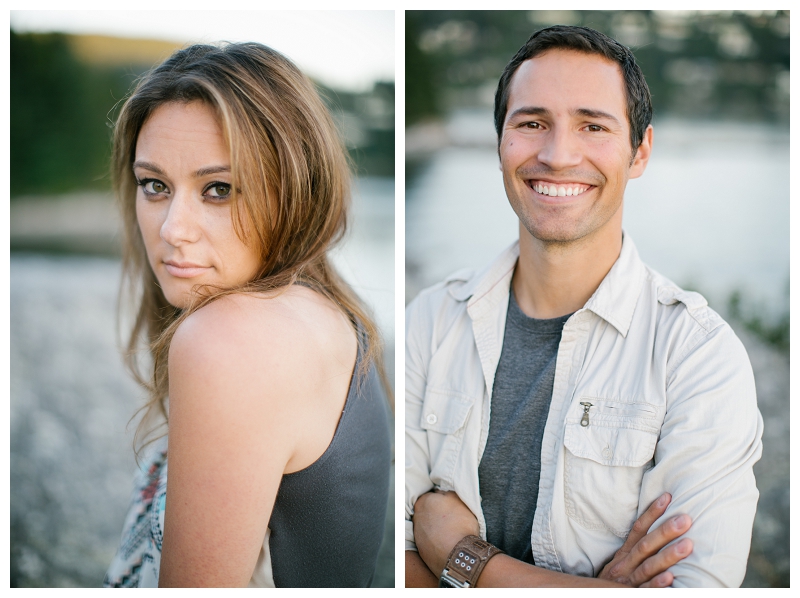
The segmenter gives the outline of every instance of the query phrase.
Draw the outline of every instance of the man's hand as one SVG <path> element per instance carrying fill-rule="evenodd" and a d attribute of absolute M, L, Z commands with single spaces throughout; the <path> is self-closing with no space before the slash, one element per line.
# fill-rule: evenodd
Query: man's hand
<path fill-rule="evenodd" d="M 613 558 L 603 569 L 598 578 L 635 587 L 667 587 L 671 585 L 674 577 L 667 569 L 692 553 L 693 545 L 691 540 L 686 538 L 665 549 L 666 544 L 688 531 L 691 526 L 691 518 L 687 515 L 682 515 L 669 519 L 648 535 L 647 531 L 652 525 L 665 511 L 671 500 L 671 496 L 666 493 L 658 499 L 637 519 L 626 541 Z"/>
<path fill-rule="evenodd" d="M 454 492 L 444 492 L 436 490 L 423 495 L 415 502 L 413 519 L 414 525 L 414 538 L 420 556 L 431 571 L 438 577 L 442 572 L 452 549 L 461 539 L 468 535 L 479 535 L 479 525 L 475 516 Z"/>
<path fill-rule="evenodd" d="M 648 535 L 647 531 L 665 511 L 671 500 L 670 494 L 664 494 L 647 509 L 635 523 L 626 541 L 598 576 L 598 580 L 638 587 L 666 587 L 672 584 L 673 576 L 667 569 L 692 553 L 692 542 L 688 538 L 666 548 L 667 544 L 687 531 L 691 526 L 691 519 L 685 515 L 670 519 Z M 466 535 L 479 535 L 479 526 L 476 518 L 454 492 L 435 491 L 422 495 L 415 504 L 414 535 L 419 555 L 436 577 L 440 575 L 454 545 Z M 511 564 L 523 567 L 520 571 L 509 571 L 502 575 L 502 584 L 511 587 L 588 587 L 592 585 L 592 579 L 551 572 L 508 559 Z M 531 578 L 515 577 L 516 574 L 524 575 L 529 574 Z M 501 555 L 492 560 L 502 561 Z"/>

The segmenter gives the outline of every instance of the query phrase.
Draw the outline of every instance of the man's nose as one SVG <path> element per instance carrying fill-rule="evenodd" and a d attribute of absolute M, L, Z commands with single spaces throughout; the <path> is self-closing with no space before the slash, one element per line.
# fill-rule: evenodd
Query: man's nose
<path fill-rule="evenodd" d="M 184 244 L 195 242 L 200 238 L 200 215 L 197 203 L 192 197 L 190 193 L 184 193 L 176 192 L 170 201 L 166 217 L 160 230 L 160 235 L 163 240 L 174 247 L 178 247 Z"/>
<path fill-rule="evenodd" d="M 576 166 L 581 163 L 582 157 L 578 141 L 575 137 L 574 133 L 565 128 L 561 128 L 555 127 L 548 133 L 543 141 L 543 145 L 538 154 L 539 161 L 547 165 L 553 170 L 560 170 Z"/>

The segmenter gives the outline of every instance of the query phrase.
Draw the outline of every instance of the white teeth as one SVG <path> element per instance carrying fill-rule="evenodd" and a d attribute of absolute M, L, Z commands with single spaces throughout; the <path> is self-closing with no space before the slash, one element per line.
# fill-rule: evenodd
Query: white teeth
<path fill-rule="evenodd" d="M 533 185 L 533 189 L 537 192 L 546 195 L 554 197 L 575 196 L 582 194 L 587 189 L 582 187 L 557 186 L 544 184 L 540 182 Z"/>

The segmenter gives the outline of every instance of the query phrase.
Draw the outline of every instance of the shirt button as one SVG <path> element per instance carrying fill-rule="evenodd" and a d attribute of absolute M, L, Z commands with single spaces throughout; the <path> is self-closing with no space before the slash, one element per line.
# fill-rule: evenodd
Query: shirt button
<path fill-rule="evenodd" d="M 427 423 L 432 425 L 436 423 L 438 420 L 437 416 L 432 413 L 427 415 L 426 419 Z"/>
<path fill-rule="evenodd" d="M 608 447 L 607 447 L 603 449 L 602 454 L 605 459 L 609 460 L 611 459 L 613 455 L 613 451 Z"/>

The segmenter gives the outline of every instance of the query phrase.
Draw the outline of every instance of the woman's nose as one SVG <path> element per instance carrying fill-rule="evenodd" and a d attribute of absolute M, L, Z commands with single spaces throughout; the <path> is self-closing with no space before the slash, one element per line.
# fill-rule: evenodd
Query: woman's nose
<path fill-rule="evenodd" d="M 160 235 L 163 240 L 174 247 L 178 247 L 184 244 L 196 242 L 200 236 L 200 215 L 196 204 L 188 193 L 176 193 L 170 200 L 165 219 L 160 230 Z"/>

